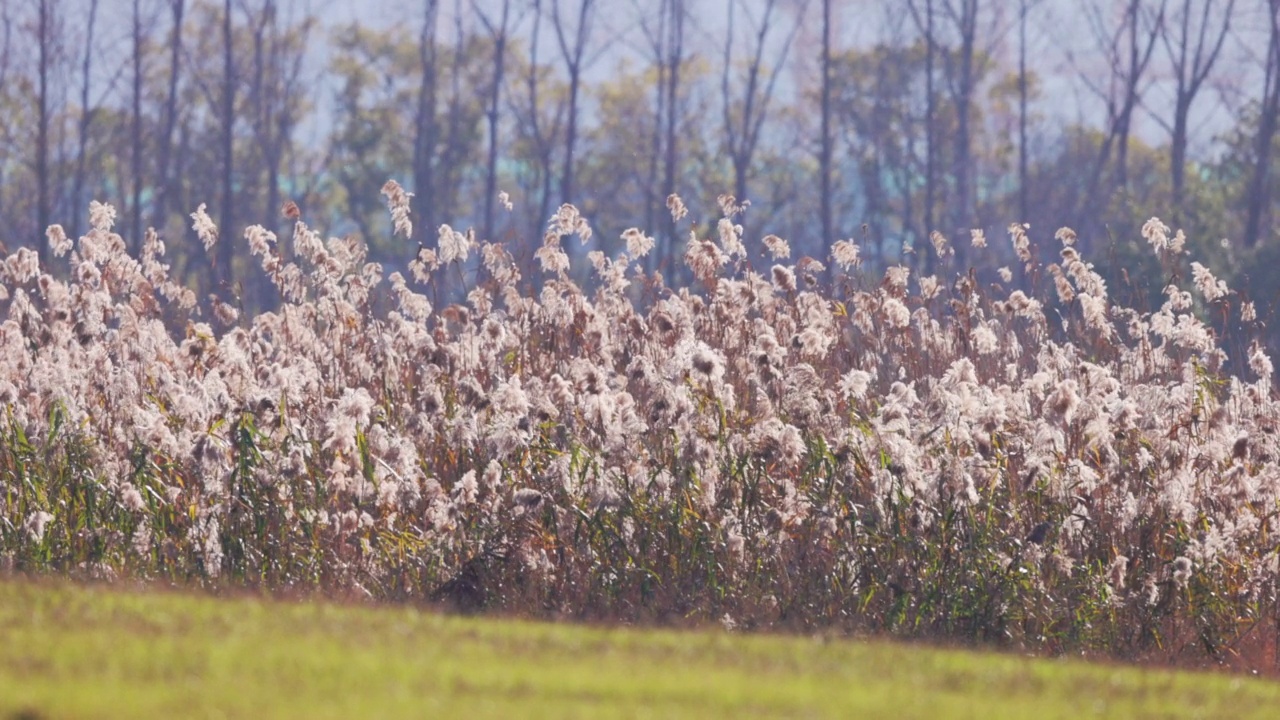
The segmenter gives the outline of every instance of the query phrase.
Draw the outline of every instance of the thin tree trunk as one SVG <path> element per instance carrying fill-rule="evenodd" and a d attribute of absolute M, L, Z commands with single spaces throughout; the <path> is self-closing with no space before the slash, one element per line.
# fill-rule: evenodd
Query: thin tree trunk
<path fill-rule="evenodd" d="M 454 52 L 450 68 L 450 93 L 447 112 L 448 123 L 442 138 L 442 149 L 437 159 L 436 186 L 436 196 L 433 200 L 433 206 L 442 212 L 457 205 L 458 190 L 461 185 L 461 169 L 468 160 L 466 156 L 467 146 L 464 139 L 463 78 L 467 32 L 464 28 L 460 0 L 455 0 L 454 16 L 455 34 Z"/>
<path fill-rule="evenodd" d="M 538 169 L 535 180 L 540 186 L 537 215 L 534 220 L 531 237 L 540 237 L 549 216 L 552 187 L 552 138 L 547 136 L 541 124 L 538 73 L 539 42 L 542 13 L 541 0 L 533 0 L 533 25 L 530 44 L 530 67 L 527 83 L 530 102 L 530 130 L 538 155 Z"/>
<path fill-rule="evenodd" d="M 428 233 L 436 226 L 436 219 L 434 215 L 435 155 L 438 142 L 438 124 L 436 115 L 438 70 L 436 33 L 438 12 L 437 0 L 424 0 L 423 20 L 420 38 L 420 66 L 421 78 L 418 94 L 413 166 L 413 196 L 412 203 L 418 224 Z"/>
<path fill-rule="evenodd" d="M 50 119 L 49 84 L 52 67 L 51 48 L 52 0 L 40 0 L 38 7 L 37 27 L 38 43 L 37 87 L 37 121 L 36 148 L 37 214 L 36 241 L 41 265 L 46 266 L 50 258 L 49 245 L 45 232 L 51 221 L 51 211 L 49 165 L 49 129 Z"/>
<path fill-rule="evenodd" d="M 1119 190 L 1128 189 L 1128 168 L 1127 163 L 1133 113 L 1140 99 L 1138 89 L 1139 81 L 1149 62 L 1162 21 L 1164 4 L 1162 0 L 1158 16 L 1152 26 L 1145 51 L 1140 48 L 1139 28 L 1142 0 L 1131 0 L 1129 8 L 1130 19 L 1128 24 L 1129 40 L 1128 68 L 1124 101 L 1117 126 L 1117 136 L 1116 185 Z"/>
<path fill-rule="evenodd" d="M 248 19 L 252 27 L 253 59 L 248 101 L 251 106 L 251 115 L 254 119 L 254 128 L 260 152 L 263 157 L 265 179 L 267 186 L 271 184 L 270 172 L 265 167 L 269 162 L 268 158 L 271 143 L 269 126 L 271 122 L 272 109 L 264 91 L 268 73 L 267 44 L 271 41 L 267 36 L 269 26 L 271 22 L 272 0 L 266 0 L 261 17 Z M 266 199 L 261 211 L 263 220 L 274 217 L 278 211 L 278 205 L 273 206 L 270 199 Z"/>
<path fill-rule="evenodd" d="M 576 70 L 570 73 L 570 81 L 568 114 L 565 138 L 565 150 L 564 161 L 561 178 L 561 203 L 570 203 L 573 199 L 573 186 L 574 158 L 577 130 L 578 109 L 577 109 L 580 84 L 580 75 Z"/>
<path fill-rule="evenodd" d="M 657 74 L 654 93 L 653 125 L 649 140 L 650 144 L 644 190 L 644 208 L 643 229 L 647 232 L 656 232 L 656 219 L 658 215 L 658 198 L 661 192 L 658 186 L 663 151 L 667 73 L 666 42 L 666 27 L 669 10 L 673 0 L 661 0 L 658 13 L 658 25 L 656 32 L 650 33 L 646 24 L 641 24 L 650 42 Z M 652 270 L 654 259 L 653 255 L 646 260 L 646 267 Z"/>
<path fill-rule="evenodd" d="M 141 106 L 143 89 L 143 56 L 145 39 L 143 35 L 140 0 L 133 0 L 132 9 L 132 101 L 130 131 L 130 163 L 131 185 L 130 213 L 128 245 L 132 253 L 136 256 L 142 244 L 142 193 L 143 181 L 142 158 L 142 139 L 143 135 Z"/>
<path fill-rule="evenodd" d="M 83 197 L 87 171 L 89 135 L 97 109 L 91 107 L 91 76 L 98 5 L 98 0 L 90 0 L 86 25 L 86 35 L 81 68 L 80 116 L 78 126 L 78 142 L 75 173 L 73 178 L 71 227 L 73 236 L 79 236 L 81 229 L 80 222 L 87 205 Z"/>
<path fill-rule="evenodd" d="M 486 239 L 493 241 L 495 229 L 495 208 L 497 189 L 497 169 L 501 92 L 505 74 L 506 50 L 510 9 L 510 0 L 503 0 L 501 18 L 496 27 L 488 21 L 487 16 L 477 10 L 478 15 L 487 27 L 494 42 L 494 64 L 486 116 L 488 135 L 488 142 L 484 220 L 484 235 Z"/>
<path fill-rule="evenodd" d="M 13 21 L 8 4 L 0 3 L 0 88 L 7 87 L 12 65 L 12 55 Z M 13 213 L 14 208 L 0 204 L 0 227 L 13 228 L 25 227 L 30 218 L 24 218 L 20 215 L 25 209 L 19 210 L 19 216 Z M 15 147 L 10 138 L 4 138 L 10 141 L 6 149 L 13 153 Z M 0 240 L 0 249 L 4 243 Z M 0 128 L 5 126 L 0 123 Z"/>
<path fill-rule="evenodd" d="M 1263 238 L 1264 217 L 1270 204 L 1272 151 L 1280 114 L 1280 0 L 1268 0 L 1269 19 L 1270 23 L 1268 48 L 1258 129 L 1255 145 L 1255 164 L 1251 178 L 1246 220 L 1245 243 L 1250 248 L 1256 247 Z"/>
<path fill-rule="evenodd" d="M 821 130 L 819 166 L 820 180 L 820 203 L 823 259 L 828 262 L 828 268 L 834 265 L 827 257 L 834 238 L 832 199 L 832 154 L 833 144 L 831 130 L 831 87 L 832 83 L 831 70 L 832 60 L 831 37 L 831 0 L 822 0 L 821 80 L 820 119 Z"/>
<path fill-rule="evenodd" d="M 575 156 L 579 112 L 578 108 L 581 86 L 584 57 L 594 10 L 594 0 L 579 0 L 577 21 L 572 48 L 569 44 L 559 10 L 561 0 L 557 0 L 553 5 L 553 25 L 569 77 L 567 121 L 564 141 L 565 151 L 561 182 L 561 203 L 573 203 Z"/>
<path fill-rule="evenodd" d="M 236 291 L 233 263 L 236 235 L 234 205 L 234 134 L 236 87 L 237 82 L 234 57 L 232 13 L 233 5 L 232 0 L 225 0 L 223 16 L 223 73 L 221 133 L 222 191 L 219 226 L 219 240 L 217 246 L 217 270 L 215 276 L 223 290 L 233 295 Z"/>
<path fill-rule="evenodd" d="M 181 69 L 182 35 L 185 7 L 185 0 L 170 0 L 170 8 L 173 21 L 170 49 L 170 62 L 167 93 L 163 113 L 163 122 L 157 157 L 157 179 L 158 187 L 152 222 L 153 226 L 162 230 L 167 223 L 169 206 L 174 193 L 172 186 L 174 180 L 171 170 L 173 151 L 173 137 L 177 124 L 177 104 L 178 88 Z"/>
<path fill-rule="evenodd" d="M 1230 28 L 1235 0 L 1226 0 L 1225 6 L 1218 6 L 1214 0 L 1203 0 L 1198 16 L 1193 23 L 1192 0 L 1183 0 L 1177 23 L 1165 23 L 1161 34 L 1176 80 L 1174 122 L 1170 129 L 1171 189 L 1171 208 L 1174 221 L 1180 223 L 1185 184 L 1190 111 L 1195 99 L 1217 60 Z M 1210 38 L 1211 28 L 1216 38 Z M 1176 36 L 1171 32 L 1176 28 Z"/>
<path fill-rule="evenodd" d="M 667 65 L 665 151 L 663 188 L 658 201 L 665 207 L 665 196 L 678 192 L 679 154 L 679 129 L 680 109 L 678 103 L 682 67 L 684 62 L 684 31 L 687 11 L 683 0 L 673 0 L 668 28 L 669 35 L 667 45 Z M 668 255 L 676 234 L 676 223 L 669 213 L 663 214 L 659 211 L 664 220 L 665 231 L 665 244 L 661 246 Z M 659 262 L 664 258 L 658 257 Z"/>
<path fill-rule="evenodd" d="M 264 148 L 264 157 L 266 176 L 267 203 L 263 216 L 264 220 L 270 219 L 270 224 L 279 224 L 282 201 L 280 185 L 281 165 L 292 131 L 290 80 L 286 75 L 282 56 L 285 47 L 279 23 L 278 8 L 274 0 L 267 0 L 264 9 L 268 16 L 269 37 L 277 38 L 271 42 L 266 64 L 275 88 L 271 92 L 278 95 L 268 101 L 264 127 L 267 141 Z"/>
<path fill-rule="evenodd" d="M 739 204 L 747 200 L 749 176 L 780 70 L 785 64 L 787 52 L 800 24 L 798 19 L 786 37 L 773 66 L 762 83 L 766 38 L 774 24 L 773 18 L 778 6 L 777 0 L 767 0 L 757 26 L 753 28 L 753 45 L 747 67 L 746 85 L 743 91 L 741 111 L 735 116 L 732 103 L 733 93 L 731 85 L 734 38 L 734 10 L 736 2 L 729 6 L 728 23 L 723 59 L 724 64 L 721 86 L 726 143 L 734 173 L 734 196 Z"/>
<path fill-rule="evenodd" d="M 734 19 L 737 2 L 731 2 L 728 11 L 728 25 L 723 63 L 722 90 L 727 136 L 734 175 L 734 196 L 739 204 L 746 199 L 747 185 L 746 176 L 753 149 L 749 147 L 748 128 L 753 118 L 754 105 L 759 67 L 759 62 L 751 62 L 748 67 L 748 75 L 741 113 L 741 127 L 733 120 L 731 104 L 732 48 L 734 44 Z M 756 48 L 755 58 L 759 57 L 763 48 Z M 762 23 L 762 30 L 768 26 Z"/>
<path fill-rule="evenodd" d="M 926 161 L 923 216 L 924 224 L 917 243 L 923 251 L 923 245 L 935 227 L 934 211 L 936 204 L 937 191 L 936 184 L 936 170 L 937 146 L 935 129 L 936 105 L 935 72 L 936 41 L 934 31 L 934 13 L 933 0 L 928 0 L 926 4 L 925 33 L 926 52 L 925 67 L 926 100 L 925 121 L 925 151 Z M 923 252 L 918 255 L 924 264 L 923 272 L 933 273 L 934 257 L 932 253 Z"/>
<path fill-rule="evenodd" d="M 1018 172 L 1019 200 L 1019 213 L 1018 222 L 1026 223 L 1030 221 L 1028 202 L 1029 187 L 1028 154 L 1028 85 L 1026 47 L 1027 32 L 1028 0 L 1020 0 L 1019 19 L 1019 63 L 1018 80 L 1019 102 L 1019 168 Z"/>
<path fill-rule="evenodd" d="M 958 61 L 958 72 L 948 72 L 951 96 L 955 109 L 957 122 L 952 169 L 955 186 L 947 232 L 952 235 L 956 266 L 967 267 L 967 243 L 960 242 L 958 238 L 976 223 L 976 199 L 974 190 L 972 148 L 972 111 L 976 80 L 977 25 L 980 9 L 978 0 L 959 0 L 958 5 L 947 3 L 946 8 L 959 36 L 959 47 L 956 54 L 947 53 L 948 68 Z"/>
<path fill-rule="evenodd" d="M 1181 223 L 1181 206 L 1185 185 L 1186 156 L 1189 116 L 1192 96 L 1181 96 L 1176 99 L 1174 113 L 1174 122 L 1170 148 L 1171 162 L 1171 212 L 1175 223 Z"/>
<path fill-rule="evenodd" d="M 933 211 L 936 204 L 936 148 L 935 129 L 936 99 L 934 66 L 935 62 L 936 46 L 934 31 L 934 17 L 933 0 L 926 2 L 926 30 L 925 35 L 926 49 L 925 76 L 926 88 L 925 136 L 926 148 L 926 161 L 924 209 L 924 227 L 920 238 L 927 238 L 934 229 Z"/>
<path fill-rule="evenodd" d="M 1142 21 L 1142 0 L 1127 0 L 1123 16 L 1123 23 L 1105 44 L 1111 69 L 1112 89 L 1104 93 L 1091 84 L 1107 104 L 1109 128 L 1094 163 L 1079 211 L 1089 217 L 1101 219 L 1103 215 L 1095 210 L 1103 197 L 1111 192 L 1125 190 L 1128 185 L 1128 149 L 1133 113 L 1140 101 L 1139 84 L 1148 67 L 1163 21 L 1165 0 L 1160 0 L 1143 38 L 1139 36 L 1139 25 Z M 1089 253 L 1093 237 L 1099 226 L 1085 228 L 1090 232 L 1082 233 L 1081 253 Z M 1110 183 L 1104 186 L 1105 170 L 1114 151 L 1115 155 Z M 1087 84 L 1093 81 L 1084 75 Z"/>

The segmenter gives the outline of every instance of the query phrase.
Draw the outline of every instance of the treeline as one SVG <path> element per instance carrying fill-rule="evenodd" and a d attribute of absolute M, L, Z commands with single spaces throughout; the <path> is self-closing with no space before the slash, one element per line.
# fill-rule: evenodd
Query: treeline
<path fill-rule="evenodd" d="M 254 272 L 237 228 L 259 222 L 282 234 L 292 225 L 281 206 L 294 201 L 311 226 L 363 236 L 374 259 L 401 265 L 413 252 L 392 236 L 379 188 L 390 177 L 412 192 L 415 238 L 429 245 L 443 222 L 508 244 L 517 258 L 531 258 L 548 219 L 563 201 L 578 205 L 596 230 L 591 243 L 616 252 L 623 229 L 642 226 L 659 241 L 648 267 L 679 273 L 678 254 L 691 230 L 712 235 L 727 194 L 751 204 L 740 218 L 749 244 L 770 233 L 788 238 L 796 253 L 824 259 L 835 239 L 854 239 L 873 266 L 905 257 L 925 272 L 1003 261 L 966 254 L 974 228 L 995 239 L 1010 222 L 1025 222 L 1046 253 L 1059 225 L 1075 227 L 1088 257 L 1108 258 L 1104 273 L 1120 292 L 1158 293 L 1165 281 L 1138 230 L 1152 214 L 1186 230 L 1192 247 L 1232 284 L 1267 304 L 1280 286 L 1274 222 L 1280 193 L 1274 168 L 1280 112 L 1280 0 L 889 0 L 852 5 L 831 0 L 631 0 L 426 0 L 383 8 L 399 15 L 344 21 L 299 0 L 0 0 L 0 225 L 6 247 L 35 246 L 48 258 L 47 225 L 61 222 L 73 236 L 84 229 L 90 199 L 108 200 L 120 210 L 120 231 L 136 250 L 148 226 L 161 231 L 178 275 L 199 289 L 257 304 L 271 301 Z M 192 232 L 190 214 L 203 202 L 227 241 L 207 257 Z M 692 213 L 678 224 L 665 205 L 675 191 Z M 953 257 L 933 251 L 933 231 L 949 239 Z"/>

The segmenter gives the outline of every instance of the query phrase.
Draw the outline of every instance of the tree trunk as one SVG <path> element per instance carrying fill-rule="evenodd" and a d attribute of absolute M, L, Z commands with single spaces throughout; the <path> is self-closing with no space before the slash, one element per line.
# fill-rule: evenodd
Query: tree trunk
<path fill-rule="evenodd" d="M 127 244 L 133 254 L 137 257 L 142 243 L 142 190 L 144 180 L 142 166 L 143 135 L 141 106 L 143 89 L 143 58 L 145 37 L 143 35 L 140 0 L 134 0 L 132 6 L 132 77 L 130 137 L 130 156 L 131 194 L 129 212 L 129 230 Z"/>
<path fill-rule="evenodd" d="M 429 235 L 435 226 L 433 196 L 435 184 L 434 169 L 434 156 L 438 142 L 438 125 L 436 115 L 438 70 L 437 65 L 437 44 L 436 35 L 438 8 L 437 0 L 424 0 L 423 19 L 420 37 L 420 67 L 421 77 L 417 100 L 413 166 L 413 188 L 414 196 L 411 201 L 418 226 Z"/>
<path fill-rule="evenodd" d="M 158 229 L 163 230 L 168 220 L 169 207 L 174 194 L 172 186 L 173 180 L 171 169 L 173 153 L 173 138 L 177 125 L 177 105 L 178 87 L 181 70 L 182 36 L 185 7 L 185 0 L 170 0 L 170 7 L 173 23 L 170 47 L 170 62 L 167 94 L 165 100 L 161 133 L 157 155 L 157 195 L 152 218 L 152 225 Z"/>
<path fill-rule="evenodd" d="M 975 45 L 976 3 L 965 2 L 966 14 L 960 21 L 962 25 L 962 35 L 959 78 L 954 99 L 957 117 L 957 127 L 953 173 L 956 185 L 956 195 L 949 233 L 953 241 L 952 246 L 956 252 L 958 267 L 965 267 L 964 256 L 965 245 L 958 237 L 974 224 L 974 201 L 972 190 L 972 156 L 971 110 L 974 87 L 973 70 Z"/>
<path fill-rule="evenodd" d="M 656 233 L 656 220 L 659 210 L 658 198 L 661 193 L 658 183 L 663 151 L 667 73 L 666 50 L 666 24 L 670 6 L 673 0 L 661 0 L 658 13 L 658 26 L 656 32 L 649 33 L 648 26 L 641 22 L 653 53 L 653 61 L 657 71 L 657 78 L 654 87 L 653 125 L 649 140 L 648 160 L 644 188 L 644 209 L 643 228 L 645 232 Z M 654 253 L 645 260 L 647 268 L 653 269 Z"/>
<path fill-rule="evenodd" d="M 569 78 L 568 104 L 565 137 L 565 151 L 561 182 L 561 203 L 573 203 L 575 156 L 579 115 L 578 108 L 585 52 L 595 7 L 594 0 L 579 0 L 577 21 L 571 46 L 566 35 L 566 29 L 559 10 L 561 0 L 556 0 L 553 6 L 553 26 L 567 70 Z"/>
<path fill-rule="evenodd" d="M 86 28 L 86 35 L 81 68 L 80 116 L 78 126 L 78 143 L 71 201 L 72 207 L 71 221 L 72 237 L 78 237 L 81 233 L 81 220 L 87 207 L 87 203 L 84 197 L 88 158 L 89 135 L 97 110 L 91 107 L 91 78 L 98 0 L 91 0 L 89 4 Z"/>
<path fill-rule="evenodd" d="M 666 100 L 664 177 L 662 190 L 659 194 L 659 204 L 665 207 L 665 196 L 678 192 L 679 150 L 679 129 L 680 109 L 678 103 L 681 72 L 684 61 L 684 31 L 686 16 L 685 0 L 672 0 L 668 43 Z M 659 212 L 664 219 L 665 235 L 665 245 L 659 245 L 669 257 L 672 243 L 676 240 L 676 223 L 669 213 L 663 214 Z M 655 253 L 655 260 L 659 262 L 664 259 Z"/>
<path fill-rule="evenodd" d="M 934 17 L 933 0 L 929 0 L 926 5 L 926 19 L 927 25 L 925 41 L 926 45 L 926 106 L 925 129 L 926 151 L 925 204 L 924 211 L 925 225 L 921 237 L 926 238 L 935 228 L 933 213 L 936 202 L 936 140 L 935 135 L 936 97 L 935 80 L 936 42 L 934 32 Z"/>
<path fill-rule="evenodd" d="M 1259 113 L 1259 126 L 1255 142 L 1255 164 L 1250 182 L 1245 233 L 1245 244 L 1251 248 L 1256 247 L 1263 238 L 1264 217 L 1267 213 L 1271 199 L 1270 191 L 1272 150 L 1280 114 L 1280 0 L 1268 0 L 1270 28 L 1262 100 Z"/>
<path fill-rule="evenodd" d="M 440 214 L 458 205 L 458 191 L 461 186 L 461 171 L 468 159 L 463 125 L 464 113 L 464 102 L 463 75 L 466 62 L 465 55 L 467 32 L 464 28 L 462 12 L 454 12 L 455 40 L 453 56 L 450 66 L 450 94 L 447 107 L 447 125 L 442 136 L 442 147 L 436 158 L 435 184 L 436 194 L 431 206 Z M 440 217 L 441 223 L 449 218 Z"/>
<path fill-rule="evenodd" d="M 1198 18 L 1192 23 L 1192 0 L 1184 0 L 1177 22 L 1166 22 L 1162 27 L 1161 36 L 1175 76 L 1175 104 L 1173 127 L 1165 126 L 1170 130 L 1171 190 L 1171 214 L 1175 224 L 1180 222 L 1185 187 L 1186 151 L 1188 144 L 1190 110 L 1200 89 L 1216 62 L 1230 28 L 1235 0 L 1226 0 L 1225 7 L 1218 7 L 1214 0 L 1203 0 Z M 1210 35 L 1211 28 L 1216 38 Z"/>
<path fill-rule="evenodd" d="M 1171 189 L 1170 208 L 1175 225 L 1181 223 L 1182 208 L 1181 208 L 1185 185 L 1186 150 L 1188 141 L 1188 122 L 1192 96 L 1180 95 L 1175 101 L 1173 130 L 1171 138 Z"/>
<path fill-rule="evenodd" d="M 50 258 L 50 250 L 45 231 L 51 222 L 51 195 L 49 171 L 49 132 L 50 118 L 49 87 L 52 61 L 51 50 L 52 0 L 40 0 L 38 7 L 37 28 L 38 57 L 37 72 L 37 118 L 35 160 L 37 191 L 37 213 L 36 242 L 41 266 L 46 267 Z"/>
<path fill-rule="evenodd" d="M 955 184 L 955 192 L 950 204 L 950 215 L 945 233 L 951 237 L 956 267 L 967 268 L 967 243 L 961 242 L 961 236 L 976 224 L 976 200 L 974 191 L 972 159 L 972 118 L 973 96 L 975 91 L 977 26 L 980 9 L 978 0 L 959 0 L 958 7 L 949 2 L 946 7 L 959 39 L 959 46 L 956 52 L 947 54 L 948 81 L 957 121 L 952 169 L 952 174 Z"/>
<path fill-rule="evenodd" d="M 1028 142 L 1028 88 L 1026 48 L 1028 5 L 1028 0 L 1021 0 L 1019 11 L 1019 61 L 1018 80 L 1019 102 L 1019 168 L 1018 172 L 1019 200 L 1019 213 L 1018 222 L 1026 223 L 1030 221 L 1028 203 L 1029 181 L 1027 140 Z"/>
<path fill-rule="evenodd" d="M 577 106 L 580 83 L 580 74 L 576 71 L 572 71 L 570 75 L 570 84 L 568 106 L 568 114 L 565 138 L 565 153 L 561 179 L 561 203 L 569 203 L 573 201 L 573 187 L 574 155 L 576 142 L 578 113 Z"/>
<path fill-rule="evenodd" d="M 832 83 L 831 70 L 832 61 L 831 38 L 831 0 L 822 0 L 821 80 L 820 95 L 820 132 L 819 183 L 820 199 L 822 260 L 828 264 L 830 278 L 830 268 L 835 265 L 828 256 L 834 240 L 832 190 L 832 173 L 831 88 Z"/>
<path fill-rule="evenodd" d="M 7 88 L 13 61 L 11 52 L 13 36 L 13 19 L 8 5 L 0 4 L 0 88 Z M 0 203 L 0 227 L 8 228 L 20 238 L 34 229 L 29 225 L 31 217 L 23 217 L 27 211 L 25 204 L 14 207 Z M 9 157 L 20 154 L 21 150 L 11 140 L 3 146 Z M 0 250 L 4 250 L 4 243 L 0 240 Z M 41 246 L 36 245 L 38 251 Z"/>
<path fill-rule="evenodd" d="M 776 24 L 773 18 L 778 8 L 777 0 L 767 0 L 758 22 L 752 29 L 752 45 L 747 67 L 747 75 L 742 94 L 742 109 L 735 115 L 733 107 L 732 71 L 733 49 L 736 39 L 734 35 L 734 9 L 738 2 L 730 4 L 723 60 L 724 64 L 721 85 L 726 144 L 734 172 L 734 197 L 740 205 L 749 199 L 748 186 L 749 176 L 780 70 L 785 64 L 790 45 L 801 23 L 798 18 L 785 38 L 772 68 L 766 73 L 764 69 L 764 56 L 768 33 Z M 739 223 L 745 225 L 745 221 L 740 219 Z"/>
<path fill-rule="evenodd" d="M 537 152 L 538 166 L 536 174 L 536 180 L 539 187 L 537 212 L 532 230 L 531 237 L 540 239 L 549 216 L 553 181 L 552 158 L 552 143 L 554 132 L 544 132 L 540 116 L 540 100 L 538 82 L 538 66 L 540 29 L 542 14 L 541 0 L 533 0 L 533 25 L 530 44 L 530 68 L 527 84 L 530 101 L 530 130 Z"/>
<path fill-rule="evenodd" d="M 236 292 L 233 262 L 236 236 L 234 202 L 234 132 L 236 85 L 237 81 L 234 57 L 232 13 L 233 5 L 232 0 L 225 0 L 223 15 L 223 74 L 221 131 L 222 191 L 219 226 L 219 240 L 216 247 L 217 269 L 215 276 L 221 288 L 233 298 Z"/>
<path fill-rule="evenodd" d="M 1107 103 L 1108 130 L 1094 163 L 1083 199 L 1076 211 L 1087 217 L 1104 220 L 1104 215 L 1097 207 L 1104 197 L 1116 191 L 1124 191 L 1128 185 L 1128 149 L 1133 113 L 1140 101 L 1139 83 L 1147 69 L 1162 26 L 1165 0 L 1161 0 L 1141 38 L 1139 25 L 1143 21 L 1142 0 L 1127 0 L 1121 25 L 1114 35 L 1104 39 L 1112 74 L 1110 86 L 1120 88 L 1106 93 L 1095 90 Z M 1082 254 L 1091 252 L 1093 237 L 1102 229 L 1096 225 L 1082 227 L 1080 246 Z M 1114 151 L 1110 184 L 1105 184 L 1106 169 Z"/>
<path fill-rule="evenodd" d="M 925 63 L 926 106 L 925 113 L 925 152 L 926 158 L 923 217 L 924 224 L 917 243 L 921 247 L 935 228 L 935 219 L 933 214 L 936 204 L 936 144 L 935 121 L 936 111 L 935 66 L 936 44 L 934 29 L 934 15 L 933 0 L 928 0 L 926 4 L 925 33 L 926 52 Z M 931 253 L 924 252 L 922 256 L 926 273 L 932 273 L 933 257 Z"/>
<path fill-rule="evenodd" d="M 505 73 L 506 50 L 510 9 L 510 0 L 503 0 L 500 21 L 495 27 L 482 12 L 475 8 L 478 15 L 487 27 L 494 42 L 494 64 L 486 114 L 488 134 L 488 147 L 486 169 L 486 184 L 484 212 L 484 235 L 487 240 L 494 241 L 495 225 L 495 208 L 497 189 L 498 135 L 499 129 L 501 92 Z"/>

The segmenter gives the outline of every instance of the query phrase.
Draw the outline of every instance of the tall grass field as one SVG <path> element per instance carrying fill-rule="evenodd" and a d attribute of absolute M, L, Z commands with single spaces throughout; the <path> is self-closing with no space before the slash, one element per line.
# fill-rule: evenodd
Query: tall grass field
<path fill-rule="evenodd" d="M 412 246 L 399 270 L 371 262 L 355 239 L 326 239 L 299 218 L 286 239 L 256 225 L 234 238 L 197 209 L 192 226 L 207 246 L 237 242 L 277 295 L 254 312 L 223 287 L 206 299 L 170 279 L 163 239 L 149 232 L 137 257 L 127 254 L 110 205 L 92 205 L 92 229 L 78 240 L 51 226 L 51 263 L 21 248 L 0 263 L 0 570 L 338 594 L 545 618 L 884 634 L 1054 654 L 1092 653 L 1269 671 L 1276 667 L 1280 413 L 1257 307 L 1184 252 L 1185 237 L 1152 218 L 1142 232 L 1170 281 L 1147 309 L 1121 304 L 1066 229 L 1039 236 L 1022 224 L 1009 227 L 1006 266 L 951 267 L 953 241 L 933 236 L 933 275 L 903 264 L 865 273 L 856 243 L 837 241 L 826 258 L 795 258 L 782 237 L 746 238 L 730 199 L 716 225 L 691 226 L 677 196 L 668 205 L 687 238 L 679 284 L 640 267 L 655 241 L 637 228 L 624 233 L 612 253 L 587 249 L 594 231 L 574 206 L 561 206 L 526 264 L 508 247 L 442 226 L 420 239 L 408 218 L 408 194 L 392 181 L 384 189 L 397 232 Z M 385 661 L 393 699 L 416 697 L 413 662 L 433 663 L 426 640 L 349 661 L 374 675 Z M 440 623 L 441 632 L 531 638 L 585 668 L 554 631 L 417 618 L 404 623 Z M 267 610 L 174 601 L 173 626 L 204 633 L 228 613 Z M 235 672 L 258 630 L 234 631 L 206 657 L 211 672 Z M 448 693 L 508 681 L 463 663 Z M 121 676 L 174 673 L 181 691 L 185 666 L 140 659 Z M 63 589 L 47 597 L 50 628 L 74 616 L 56 609 L 90 596 Z M 726 669 L 726 698 L 773 690 Z M 317 608 L 291 608 L 285 618 L 334 613 L 357 624 L 399 622 Z M 120 596 L 104 606 L 138 618 L 149 599 Z M 88 628 L 65 643 L 116 643 L 115 630 Z M 359 642 L 306 635 L 306 621 L 286 620 L 281 630 L 321 643 Z M 997 241 L 975 231 L 964 255 L 979 258 Z M 596 697 L 591 674 L 569 675 L 583 684 L 580 709 Z M 329 649 L 283 662 L 329 663 Z M 59 653 L 31 665 L 61 672 Z M 316 667 L 343 688 L 338 665 Z M 608 636 L 565 630 L 568 639 Z"/>

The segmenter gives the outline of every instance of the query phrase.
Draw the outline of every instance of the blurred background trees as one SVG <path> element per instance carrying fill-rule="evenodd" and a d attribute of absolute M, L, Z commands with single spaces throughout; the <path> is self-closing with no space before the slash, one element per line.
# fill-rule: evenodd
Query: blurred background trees
<path fill-rule="evenodd" d="M 131 248 L 154 226 L 166 240 L 175 272 L 191 286 L 253 307 L 272 303 L 240 235 L 248 223 L 289 232 L 281 205 L 294 200 L 309 224 L 368 242 L 372 259 L 399 267 L 445 223 L 506 244 L 517 259 L 530 259 L 548 219 L 562 201 L 574 201 L 597 229 L 591 246 L 617 253 L 623 229 L 641 226 L 659 242 L 645 268 L 676 272 L 689 231 L 714 234 L 722 193 L 751 202 L 741 220 L 756 265 L 763 234 L 790 239 L 794 256 L 824 257 L 834 240 L 855 239 L 874 269 L 904 260 L 926 273 L 1011 263 L 1002 235 L 1010 222 L 1026 222 L 1042 252 L 1055 253 L 1054 230 L 1070 225 L 1117 292 L 1152 296 L 1166 283 L 1138 231 L 1153 214 L 1186 231 L 1193 254 L 1267 307 L 1280 291 L 1279 179 L 1273 165 L 1280 141 L 1280 0 L 860 0 L 733 0 L 420 0 L 355 7 L 293 0 L 0 0 L 0 238 L 9 252 L 25 244 L 46 253 L 44 228 L 55 222 L 82 233 L 90 199 L 112 202 Z M 394 239 L 378 188 L 390 177 L 413 191 L 414 240 Z M 210 257 L 194 239 L 189 214 L 202 202 L 221 227 L 222 243 Z M 664 207 L 672 191 L 683 196 L 691 216 L 677 225 Z M 928 240 L 933 230 L 950 239 L 956 258 L 938 258 Z M 970 230 L 984 229 L 993 247 L 981 254 L 968 252 Z"/>

